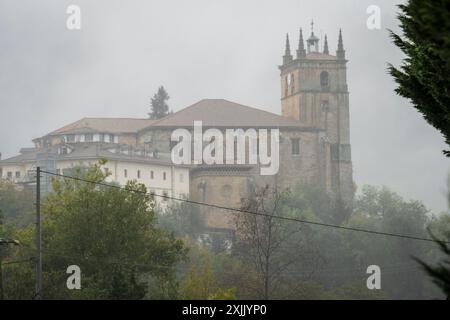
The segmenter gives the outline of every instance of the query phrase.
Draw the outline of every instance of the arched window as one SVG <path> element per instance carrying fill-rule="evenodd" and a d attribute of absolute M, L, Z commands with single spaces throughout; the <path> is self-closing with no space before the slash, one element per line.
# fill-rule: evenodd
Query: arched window
<path fill-rule="evenodd" d="M 320 84 L 322 88 L 327 88 L 329 85 L 329 75 L 327 71 L 323 71 L 322 73 L 321 71 L 320 78 Z"/>
<path fill-rule="evenodd" d="M 291 75 L 291 85 L 290 83 L 291 89 L 291 94 L 294 94 L 295 88 L 295 84 L 294 77 L 291 73 L 290 77 Z"/>
<path fill-rule="evenodd" d="M 284 92 L 285 90 L 284 95 L 287 96 L 288 94 L 288 86 L 289 88 L 288 76 L 286 76 L 285 79 L 285 88 Z"/>

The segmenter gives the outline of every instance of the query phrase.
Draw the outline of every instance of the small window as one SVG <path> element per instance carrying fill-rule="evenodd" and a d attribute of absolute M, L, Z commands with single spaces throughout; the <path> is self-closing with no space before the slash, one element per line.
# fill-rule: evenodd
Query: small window
<path fill-rule="evenodd" d="M 178 141 L 172 141 L 172 139 L 169 139 L 169 147 L 171 151 L 178 143 Z"/>
<path fill-rule="evenodd" d="M 20 171 L 16 171 L 15 174 L 15 178 L 20 178 L 21 174 Z"/>
<path fill-rule="evenodd" d="M 328 100 L 324 100 L 321 102 L 321 106 L 322 112 L 328 112 L 329 110 L 329 102 Z"/>
<path fill-rule="evenodd" d="M 8 179 L 12 179 L 12 172 L 7 172 L 7 177 Z"/>
<path fill-rule="evenodd" d="M 291 94 L 294 94 L 295 88 L 295 84 L 294 77 L 291 73 L 291 79 L 292 77 L 291 82 L 291 86 L 290 84 L 291 90 Z"/>
<path fill-rule="evenodd" d="M 154 170 L 150 171 L 150 178 L 153 179 L 154 179 L 154 171 L 152 171 Z"/>
<path fill-rule="evenodd" d="M 137 170 L 137 178 L 140 179 L 141 177 L 141 171 L 139 170 Z"/>
<path fill-rule="evenodd" d="M 124 177 L 127 178 L 128 176 L 128 174 L 127 169 L 124 169 Z"/>
<path fill-rule="evenodd" d="M 66 138 L 67 142 L 74 142 L 75 140 L 75 135 L 71 134 L 69 135 L 67 135 Z"/>
<path fill-rule="evenodd" d="M 295 139 L 291 139 L 292 149 L 292 155 L 299 155 L 300 153 L 300 139 L 296 138 Z"/>
<path fill-rule="evenodd" d="M 324 71 L 322 73 L 321 71 L 320 78 L 320 84 L 322 88 L 327 88 L 329 85 L 329 76 L 328 72 Z"/>
<path fill-rule="evenodd" d="M 286 76 L 285 79 L 285 90 L 284 95 L 287 96 L 288 94 L 288 86 L 289 88 L 288 76 Z"/>
<path fill-rule="evenodd" d="M 166 172 L 163 172 L 163 180 L 166 180 L 167 177 Z"/>
<path fill-rule="evenodd" d="M 93 140 L 93 134 L 86 134 L 85 137 L 85 141 L 88 142 L 92 142 Z"/>

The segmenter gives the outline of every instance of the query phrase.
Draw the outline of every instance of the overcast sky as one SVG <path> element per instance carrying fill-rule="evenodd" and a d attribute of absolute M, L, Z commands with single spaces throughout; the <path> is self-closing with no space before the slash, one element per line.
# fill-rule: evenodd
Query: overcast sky
<path fill-rule="evenodd" d="M 314 17 L 316 34 L 327 34 L 331 53 L 336 50 L 338 31 L 342 27 L 347 57 L 351 115 L 351 136 L 355 182 L 360 187 L 365 184 L 386 185 L 408 199 L 419 199 L 435 212 L 446 210 L 445 193 L 445 180 L 450 168 L 450 161 L 442 156 L 443 139 L 437 131 L 428 125 L 408 102 L 394 94 L 395 85 L 386 70 L 388 61 L 398 65 L 403 55 L 391 44 L 386 29 L 398 30 L 395 1 L 329 0 L 126 0 L 67 1 L 41 0 L 0 0 L 0 149 L 4 158 L 17 154 L 21 147 L 30 146 L 33 139 L 83 117 L 145 117 L 148 111 L 149 99 L 160 85 L 164 85 L 171 96 L 170 105 L 174 112 L 204 98 L 222 98 L 280 114 L 279 66 L 283 52 L 285 35 L 289 31 L 293 53 L 298 40 L 298 28 L 303 27 L 305 36 L 310 33 L 310 21 Z M 81 31 L 69 31 L 66 27 L 66 7 L 75 3 L 81 7 Z M 381 8 L 382 30 L 371 30 L 366 27 L 367 7 L 373 3 Z"/>

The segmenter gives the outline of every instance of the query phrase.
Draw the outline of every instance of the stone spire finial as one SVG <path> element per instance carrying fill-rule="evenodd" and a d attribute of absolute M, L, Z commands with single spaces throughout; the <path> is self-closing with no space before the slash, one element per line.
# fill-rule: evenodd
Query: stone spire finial
<path fill-rule="evenodd" d="M 328 55 L 329 53 L 328 43 L 327 39 L 327 35 L 325 34 L 324 44 L 323 53 Z"/>
<path fill-rule="evenodd" d="M 304 45 L 304 41 L 301 27 L 300 29 L 300 33 L 298 46 L 297 53 L 297 57 L 298 59 L 303 58 L 306 56 L 306 51 Z"/>
<path fill-rule="evenodd" d="M 336 56 L 341 59 L 345 59 L 345 52 L 343 44 L 342 33 L 341 28 L 339 31 L 338 47 L 336 52 Z"/>
<path fill-rule="evenodd" d="M 286 38 L 285 55 L 283 57 L 283 64 L 286 64 L 292 61 L 292 57 L 290 49 L 290 45 L 289 38 L 288 34 L 286 34 Z"/>

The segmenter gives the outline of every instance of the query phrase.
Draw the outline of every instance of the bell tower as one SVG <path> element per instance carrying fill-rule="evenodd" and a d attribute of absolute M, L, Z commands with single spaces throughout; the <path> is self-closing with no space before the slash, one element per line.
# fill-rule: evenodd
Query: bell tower
<path fill-rule="evenodd" d="M 346 76 L 346 59 L 341 30 L 339 29 L 337 49 L 335 55 L 330 54 L 327 35 L 324 36 L 323 43 L 314 33 L 314 23 L 311 23 L 311 32 L 306 42 L 306 51 L 304 42 L 302 29 L 300 28 L 297 54 L 295 59 L 291 56 L 288 38 L 287 39 L 283 64 L 279 66 L 281 83 L 281 107 L 282 115 L 299 121 L 300 125 L 314 131 L 318 132 L 319 160 L 323 165 L 322 171 L 324 176 L 321 180 L 326 190 L 331 191 L 349 203 L 353 197 L 353 188 L 350 137 L 349 104 L 349 95 Z"/>

